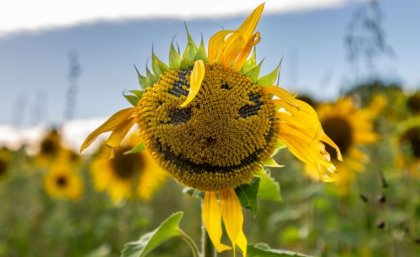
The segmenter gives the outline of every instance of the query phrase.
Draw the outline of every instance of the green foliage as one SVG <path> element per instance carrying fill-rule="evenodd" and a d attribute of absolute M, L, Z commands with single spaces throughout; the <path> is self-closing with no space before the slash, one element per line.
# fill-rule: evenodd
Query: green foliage
<path fill-rule="evenodd" d="M 139 144 L 135 146 L 131 149 L 124 153 L 124 154 L 128 154 L 139 153 L 143 151 L 145 147 L 144 143 L 140 143 L 142 144 Z"/>
<path fill-rule="evenodd" d="M 242 207 L 249 209 L 255 217 L 257 210 L 257 196 L 260 182 L 260 178 L 255 178 L 249 183 L 251 184 L 244 184 L 240 186 L 235 188 L 236 195 L 237 195 L 241 203 Z"/>
<path fill-rule="evenodd" d="M 274 180 L 270 175 L 266 169 L 264 169 L 258 173 L 258 177 L 260 178 L 260 187 L 258 191 L 258 196 L 260 199 L 273 201 L 277 202 L 281 202 L 282 200 L 279 183 Z"/>
<path fill-rule="evenodd" d="M 138 241 L 127 243 L 122 251 L 121 257 L 143 257 L 150 253 L 154 249 L 168 240 L 176 236 L 180 236 L 182 232 L 179 227 L 179 224 L 183 216 L 183 212 L 178 212 L 173 214 L 160 224 L 160 226 L 153 231 L 143 235 Z"/>
<path fill-rule="evenodd" d="M 248 245 L 247 249 L 248 253 L 247 256 L 250 257 L 312 257 L 308 255 L 304 255 L 296 252 L 283 250 L 273 249 L 271 249 L 268 245 L 264 244 L 258 244 L 254 245 Z"/>

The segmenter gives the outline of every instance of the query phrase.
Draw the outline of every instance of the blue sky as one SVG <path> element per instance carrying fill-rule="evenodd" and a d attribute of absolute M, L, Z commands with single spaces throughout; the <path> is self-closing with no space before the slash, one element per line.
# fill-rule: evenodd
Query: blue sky
<path fill-rule="evenodd" d="M 133 62 L 143 71 L 151 52 L 152 44 L 157 55 L 166 60 L 171 39 L 174 35 L 181 48 L 185 46 L 184 19 L 133 19 L 115 22 L 98 22 L 32 32 L 22 32 L 0 37 L 0 87 L 2 91 L 0 105 L 0 124 L 17 123 L 30 126 L 36 121 L 55 123 L 62 122 L 65 103 L 65 91 L 68 85 L 67 77 L 69 70 L 67 55 L 69 50 L 78 50 L 82 72 L 78 83 L 77 104 L 74 118 L 79 119 L 108 116 L 120 109 L 129 106 L 122 96 L 123 91 L 138 88 Z M 263 71 L 267 72 L 273 69 L 283 56 L 281 85 L 292 91 L 307 92 L 315 95 L 320 98 L 332 98 L 338 96 L 341 89 L 356 77 L 347 62 L 343 42 L 346 28 L 359 4 L 351 4 L 340 7 L 288 13 L 269 13 L 263 16 L 258 29 L 263 37 L 257 48 L 259 58 L 265 58 Z M 403 81 L 408 88 L 420 88 L 420 20 L 418 16 L 420 8 L 420 1 L 412 0 L 381 0 L 383 10 L 386 16 L 384 23 L 387 41 L 395 51 L 396 57 L 392 59 L 384 58 L 380 64 L 382 72 L 386 77 Z M 202 33 L 206 40 L 222 26 L 226 28 L 237 28 L 244 16 L 218 18 L 190 19 L 186 22 L 193 37 L 198 42 Z M 40 120 L 35 118 L 37 110 L 40 109 Z"/>

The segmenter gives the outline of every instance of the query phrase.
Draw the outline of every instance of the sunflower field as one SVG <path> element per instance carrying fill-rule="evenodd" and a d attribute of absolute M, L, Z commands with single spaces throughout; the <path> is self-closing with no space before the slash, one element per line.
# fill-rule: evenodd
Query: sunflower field
<path fill-rule="evenodd" d="M 321 101 L 313 96 L 288 91 L 279 84 L 280 65 L 261 75 L 262 62 L 255 49 L 262 36 L 257 28 L 264 9 L 262 3 L 252 11 L 239 27 L 219 30 L 206 41 L 195 42 L 187 29 L 187 44 L 182 52 L 172 41 L 167 64 L 152 51 L 149 67 L 144 72 L 136 69 L 140 86 L 124 93 L 127 103 L 126 108 L 110 113 L 108 119 L 85 135 L 84 142 L 75 148 L 68 145 L 64 139 L 65 130 L 59 126 L 44 129 L 39 140 L 24 142 L 14 147 L 0 146 L 0 257 L 71 257 L 78 256 L 93 257 L 188 256 L 201 257 L 232 256 L 265 257 L 310 256 L 329 257 L 418 257 L 420 251 L 420 91 L 406 91 L 400 86 L 374 81 L 354 86 L 335 99 Z"/>

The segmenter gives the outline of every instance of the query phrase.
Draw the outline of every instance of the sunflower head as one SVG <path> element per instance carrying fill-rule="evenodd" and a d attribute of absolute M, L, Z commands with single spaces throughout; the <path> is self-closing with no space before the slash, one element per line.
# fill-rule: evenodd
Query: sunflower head
<path fill-rule="evenodd" d="M 412 127 L 408 129 L 401 135 L 400 139 L 400 143 L 406 150 L 406 151 L 411 158 L 420 160 L 420 126 L 416 127 Z"/>
<path fill-rule="evenodd" d="M 152 51 L 152 72 L 146 67 L 146 75 L 142 75 L 137 71 L 141 90 L 134 90 L 126 97 L 133 106 L 116 113 L 87 137 L 80 150 L 89 146 L 98 135 L 105 132 L 112 132 L 106 143 L 109 147 L 116 149 L 134 124 L 138 124 L 145 147 L 165 170 L 178 181 L 187 186 L 206 191 L 203 206 L 203 219 L 211 240 L 219 252 L 230 248 L 220 242 L 222 232 L 221 223 L 222 219 L 234 250 L 237 245 L 246 257 L 246 239 L 242 230 L 243 218 L 239 201 L 235 193 L 234 188 L 250 181 L 276 151 L 277 141 L 281 141 L 299 159 L 312 167 L 323 180 L 330 181 L 335 171 L 335 167 L 332 163 L 323 143 L 329 144 L 335 149 L 337 158 L 341 160 L 341 154 L 336 144 L 324 133 L 315 111 L 309 104 L 297 99 L 285 90 L 275 84 L 279 71 L 279 65 L 267 75 L 260 76 L 261 62 L 257 64 L 255 46 L 259 43 L 261 35 L 256 29 L 265 5 L 261 3 L 236 30 L 222 30 L 215 33 L 208 42 L 207 53 L 202 39 L 199 47 L 193 40 L 187 30 L 188 42 L 184 52 L 178 52 L 172 43 L 169 54 L 169 65 L 165 64 Z"/>
<path fill-rule="evenodd" d="M 417 92 L 408 97 L 407 102 L 407 106 L 410 111 L 414 114 L 420 114 L 420 92 Z"/>
<path fill-rule="evenodd" d="M 165 175 L 161 168 L 156 164 L 148 151 L 143 151 L 139 153 L 128 153 L 139 139 L 136 135 L 132 135 L 127 144 L 118 147 L 114 149 L 112 158 L 110 158 L 106 147 L 102 146 L 97 154 L 92 161 L 90 170 L 93 177 L 94 185 L 96 190 L 107 192 L 114 204 L 119 204 L 126 200 L 131 199 L 136 196 L 145 201 L 150 200 L 154 192 L 163 182 Z"/>
<path fill-rule="evenodd" d="M 0 179 L 5 176 L 8 172 L 10 165 L 12 154 L 10 150 L 6 148 L 1 148 L 0 151 Z"/>
<path fill-rule="evenodd" d="M 58 132 L 56 129 L 52 129 L 42 140 L 40 144 L 39 154 L 45 156 L 54 157 L 58 155 L 60 148 L 60 137 Z"/>
<path fill-rule="evenodd" d="M 378 135 L 374 132 L 374 121 L 377 114 L 384 106 L 382 98 L 375 98 L 367 108 L 360 108 L 356 106 L 351 98 L 341 98 L 335 103 L 327 103 L 320 105 L 317 111 L 323 128 L 325 132 L 337 145 L 340 149 L 343 156 L 343 162 L 336 162 L 337 156 L 333 148 L 327 145 L 326 150 L 333 159 L 337 166 L 336 185 L 340 192 L 344 194 L 348 193 L 349 189 L 356 177 L 356 171 L 364 171 L 364 165 L 368 159 L 368 156 L 360 150 L 363 145 L 375 143 L 378 139 Z M 307 168 L 306 171 L 309 176 L 318 179 L 317 175 Z"/>
<path fill-rule="evenodd" d="M 59 199 L 78 200 L 82 197 L 83 191 L 83 185 L 82 180 L 78 174 L 71 167 L 65 163 L 54 163 L 48 171 L 44 179 L 44 184 L 46 192 L 51 196 Z"/>

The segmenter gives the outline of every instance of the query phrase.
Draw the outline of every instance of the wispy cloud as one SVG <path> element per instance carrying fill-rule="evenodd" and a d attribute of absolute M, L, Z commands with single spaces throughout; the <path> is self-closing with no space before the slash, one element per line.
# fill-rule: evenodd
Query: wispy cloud
<path fill-rule="evenodd" d="M 192 19 L 199 18 L 223 17 L 248 13 L 259 4 L 263 1 L 259 0 L 214 0 L 210 1 L 186 0 L 156 0 L 152 1 L 144 0 L 41 0 L 34 1 L 22 0 L 0 0 L 0 35 L 4 35 L 10 33 L 23 30 L 40 30 L 50 28 L 56 28 L 72 26 L 82 23 L 94 22 L 98 20 L 103 20 L 116 21 L 125 19 L 168 18 Z M 273 13 L 298 11 L 325 8 L 336 8 L 358 0 L 278 0 L 266 2 L 266 12 Z"/>

